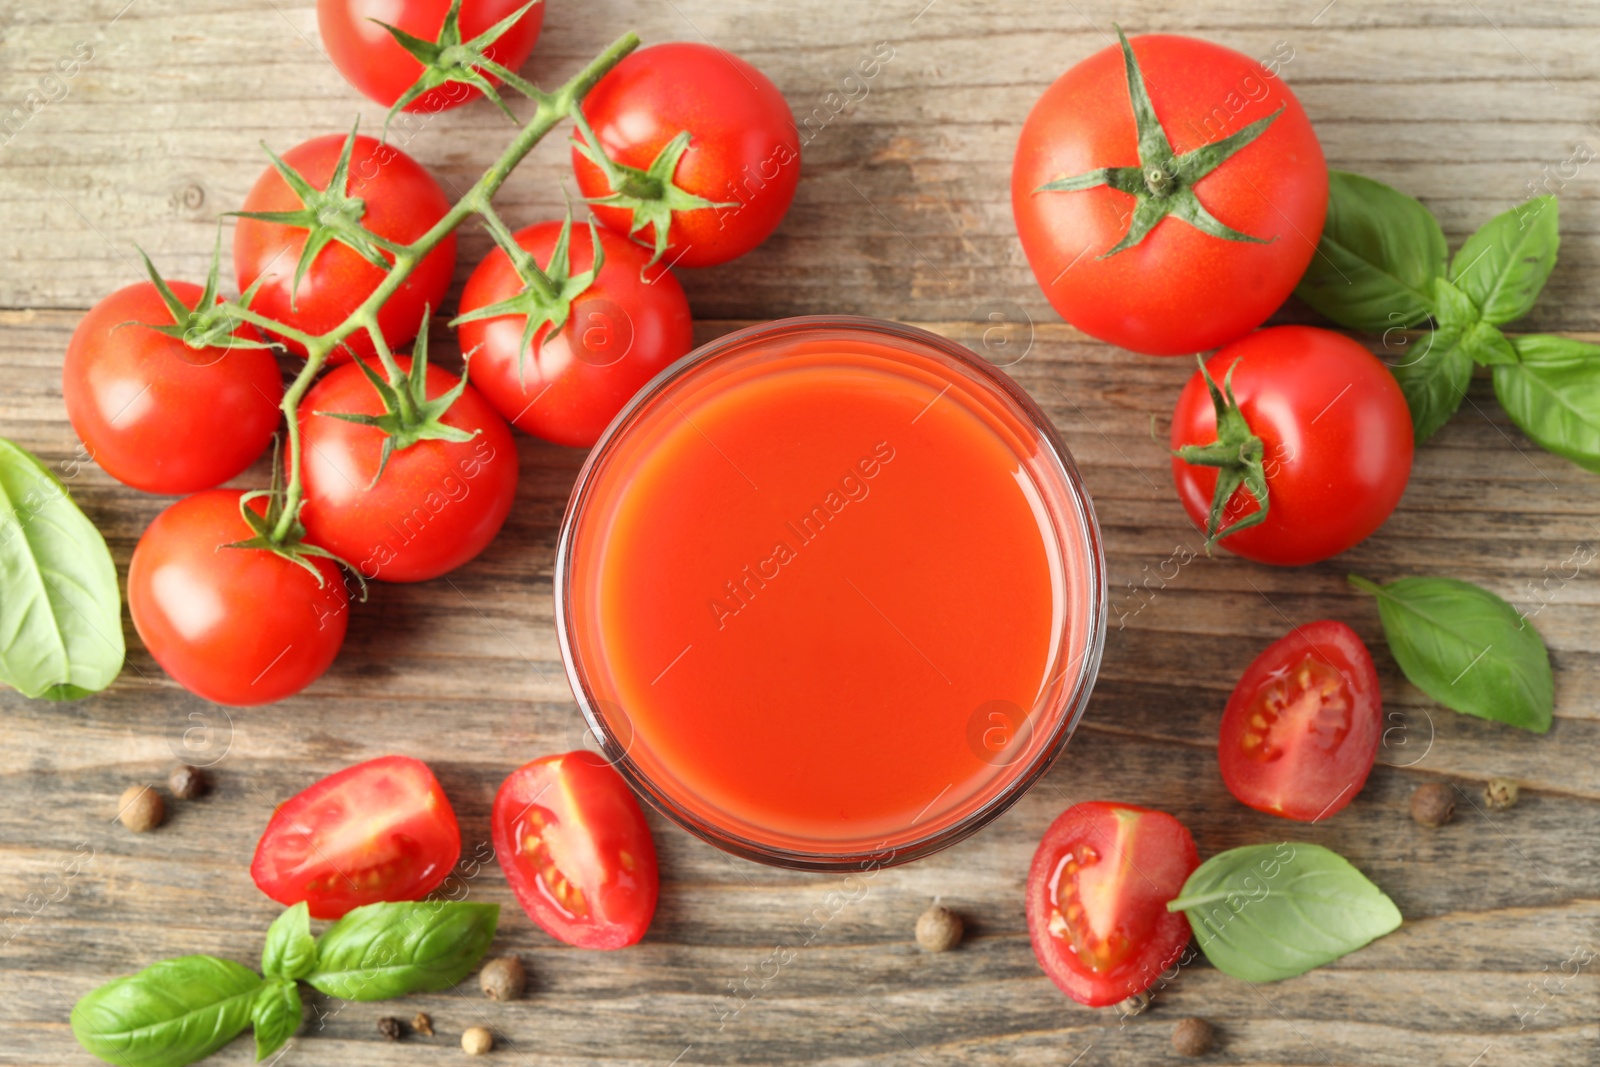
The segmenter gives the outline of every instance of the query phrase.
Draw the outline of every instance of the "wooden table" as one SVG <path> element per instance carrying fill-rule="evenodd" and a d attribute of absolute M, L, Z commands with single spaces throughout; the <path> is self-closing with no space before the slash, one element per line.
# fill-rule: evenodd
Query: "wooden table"
<path fill-rule="evenodd" d="M 1009 213 L 1008 167 L 1020 120 L 1050 79 L 1107 42 L 1111 26 L 1196 33 L 1257 56 L 1293 50 L 1284 72 L 1314 120 L 1330 161 L 1416 193 L 1438 214 L 1452 243 L 1547 180 L 1562 197 L 1562 260 L 1524 329 L 1582 335 L 1600 329 L 1595 165 L 1561 168 L 1600 144 L 1600 9 L 1559 0 L 1227 1 L 1206 4 L 920 0 L 873 5 L 553 1 L 528 74 L 551 86 L 630 25 L 650 41 L 703 38 L 742 54 L 773 76 L 799 116 L 819 115 L 793 212 L 768 244 L 735 265 L 682 275 L 706 340 L 751 319 L 846 311 L 916 322 L 976 344 L 989 311 L 1004 309 L 1027 356 L 1009 369 L 1054 420 L 1081 465 L 1106 535 L 1114 610 L 1098 689 L 1067 755 L 1042 784 L 988 830 L 939 856 L 879 874 L 857 899 L 837 895 L 838 880 L 739 863 L 652 816 L 663 867 L 662 905 L 643 945 L 614 955 L 566 949 L 525 921 L 493 864 L 471 881 L 473 896 L 506 906 L 499 949 L 521 953 L 534 976 L 528 1000 L 498 1006 L 472 992 L 361 1006 L 316 999 L 284 1064 L 454 1063 L 461 1029 L 489 1024 L 503 1035 L 493 1062 L 1039 1064 L 1168 1064 L 1173 1020 L 1201 1014 L 1220 1028 L 1217 1063 L 1563 1065 L 1600 1063 L 1600 991 L 1590 957 L 1600 950 L 1600 627 L 1594 566 L 1572 568 L 1600 539 L 1600 480 L 1529 444 L 1501 413 L 1481 375 L 1456 419 L 1420 451 L 1403 505 L 1377 535 L 1341 559 L 1290 572 L 1222 556 L 1169 566 L 1201 543 L 1176 504 L 1160 437 L 1189 363 L 1133 356 L 1080 336 L 1050 313 L 1025 265 Z M 350 763 L 391 751 L 426 757 L 458 807 L 469 854 L 485 839 L 492 791 L 514 765 L 582 739 L 552 630 L 551 565 L 557 522 L 583 454 L 519 437 L 523 482 L 506 531 L 480 559 L 443 581 L 379 588 L 355 613 L 343 656 L 309 693 L 272 707 L 225 711 L 177 689 L 129 632 L 128 666 L 108 693 L 61 706 L 0 693 L 0 1064 L 89 1064 L 66 1027 L 71 1002 L 95 985 L 165 956 L 202 951 L 253 962 L 275 907 L 252 886 L 245 866 L 273 802 Z M 15 104 L 82 41 L 93 56 L 0 150 L 0 430 L 59 470 L 124 567 L 140 530 L 168 501 L 130 491 L 82 460 L 59 394 L 61 354 L 80 313 L 107 292 L 137 279 L 135 242 L 172 277 L 202 277 L 218 212 L 237 207 L 273 147 L 382 118 L 322 57 L 309 0 L 207 5 L 169 0 L 32 1 L 0 23 L 0 97 Z M 1037 969 L 1023 924 L 1022 881 L 1038 835 L 1069 801 L 1110 798 L 1168 809 L 1191 827 L 1203 853 L 1291 836 L 1337 848 L 1394 896 L 1407 921 L 1393 936 L 1304 977 L 1256 988 L 1195 962 L 1159 993 L 1152 1012 L 1127 1021 L 1068 1002 Z M 1346 619 L 1375 648 L 1392 728 L 1369 785 L 1346 812 L 1313 827 L 1244 810 L 1221 786 L 1212 749 L 1223 702 L 1245 664 L 1291 624 L 1323 617 Z M 1556 726 L 1543 738 L 1444 711 L 1405 682 L 1384 649 L 1373 604 L 1344 584 L 1350 570 L 1380 579 L 1439 572 L 1481 582 L 1527 611 L 1549 644 L 1556 673 Z M 500 149 L 509 124 L 484 105 L 446 114 L 400 141 L 450 186 L 462 190 Z M 216 795 L 178 804 L 161 831 L 136 838 L 111 819 L 127 784 L 161 779 L 179 756 L 214 765 Z M 552 138 L 518 171 L 499 200 L 513 225 L 558 215 L 568 166 L 564 138 Z M 914 919 L 934 897 L 967 915 L 970 933 L 960 951 L 928 957 L 911 940 Z M 1461 788 L 1459 818 L 1435 832 L 1406 817 L 1412 788 L 1439 779 Z M 845 76 L 882 40 L 895 51 L 864 97 L 833 114 Z M 376 1019 L 429 1010 L 439 1035 L 386 1042 Z M 1479 789 L 1495 774 L 1523 782 L 1520 806 L 1488 816 Z M 484 233 L 464 232 L 457 284 L 489 247 Z M 253 1054 L 243 1039 L 210 1062 L 243 1065 Z M 797 950 L 785 968 L 767 962 L 777 946 Z"/>

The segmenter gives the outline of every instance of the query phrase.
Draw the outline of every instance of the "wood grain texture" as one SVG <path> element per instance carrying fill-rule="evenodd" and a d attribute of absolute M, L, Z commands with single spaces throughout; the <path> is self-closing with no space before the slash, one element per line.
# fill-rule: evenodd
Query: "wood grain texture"
<path fill-rule="evenodd" d="M 1418 194 L 1439 216 L 1452 243 L 1544 182 L 1562 196 L 1562 258 L 1526 330 L 1600 333 L 1597 163 L 1562 181 L 1558 165 L 1600 142 L 1600 7 L 1545 0 L 1150 3 L 925 2 L 866 5 L 553 0 L 529 74 L 551 85 L 630 25 L 648 40 L 711 39 L 769 72 L 800 116 L 810 115 L 878 40 L 896 49 L 866 97 L 826 121 L 809 144 L 795 209 L 773 239 L 739 264 L 682 275 L 706 340 L 748 321 L 812 312 L 854 312 L 918 322 L 981 348 L 983 314 L 1005 301 L 1026 355 L 1008 369 L 1053 419 L 1081 467 L 1106 537 L 1113 609 L 1099 688 L 1065 759 L 1015 808 L 972 841 L 844 892 L 839 880 L 736 862 L 652 816 L 664 873 L 661 909 L 645 943 L 620 954 L 585 953 L 556 944 L 521 916 L 492 863 L 452 884 L 506 908 L 498 950 L 523 954 L 532 975 L 530 998 L 502 1006 L 465 991 L 362 1006 L 315 998 L 283 1064 L 404 1065 L 453 1059 L 462 1028 L 488 1024 L 503 1036 L 493 1062 L 940 1064 L 1166 1065 L 1173 1021 L 1202 1014 L 1222 1035 L 1211 1063 L 1553 1066 L 1600 1063 L 1600 978 L 1573 963 L 1600 951 L 1600 580 L 1562 564 L 1600 541 L 1600 480 L 1533 446 L 1502 415 L 1481 375 L 1458 416 L 1421 450 L 1402 506 L 1379 534 L 1338 560 L 1290 572 L 1193 554 L 1201 542 L 1176 505 L 1160 440 L 1187 364 L 1119 353 L 1058 323 L 1029 275 L 1011 224 L 1006 177 L 1020 119 L 1051 78 L 1106 42 L 1111 27 L 1198 33 L 1257 56 L 1292 46 L 1285 74 L 1315 122 L 1330 161 Z M 276 908 L 251 885 L 245 865 L 274 802 L 347 764 L 394 750 L 427 758 L 458 808 L 469 858 L 487 842 L 489 805 L 500 779 L 521 760 L 583 742 L 552 629 L 551 570 L 556 527 L 583 454 L 518 437 L 523 478 L 508 527 L 482 558 L 443 581 L 373 588 L 332 671 L 308 693 L 270 708 L 224 711 L 176 688 L 129 632 L 129 667 L 107 694 L 64 706 L 0 695 L 0 1065 L 88 1065 L 66 1026 L 70 1003 L 93 986 L 164 956 L 205 951 L 251 963 Z M 129 491 L 84 461 L 61 406 L 60 355 L 83 308 L 136 276 L 135 242 L 174 277 L 202 274 L 217 212 L 237 206 L 264 162 L 257 140 L 282 148 L 381 112 L 352 92 L 322 56 L 309 2 L 0 2 L 0 99 L 15 105 L 80 41 L 94 49 L 78 76 L 0 146 L 0 359 L 0 433 L 41 455 L 105 533 L 122 574 L 140 530 L 169 501 Z M 1340 850 L 1394 897 L 1407 921 L 1396 934 L 1308 976 L 1256 988 L 1192 962 L 1159 991 L 1153 1011 L 1128 1021 L 1067 1002 L 1035 966 L 1023 922 L 1021 886 L 1037 836 L 1071 800 L 1111 798 L 1168 809 L 1192 828 L 1202 853 L 1291 836 Z M 1300 827 L 1244 809 L 1223 790 L 1212 749 L 1223 702 L 1245 664 L 1293 622 L 1344 618 L 1375 648 L 1392 728 L 1369 786 L 1338 818 Z M 1556 726 L 1542 738 L 1444 711 L 1404 681 L 1383 647 L 1374 605 L 1344 584 L 1350 570 L 1378 579 L 1443 572 L 1482 583 L 1527 611 L 1549 644 L 1556 673 Z M 482 105 L 438 117 L 396 139 L 458 190 L 498 153 L 509 125 Z M 116 797 L 133 781 L 159 781 L 178 757 L 214 765 L 215 795 L 172 805 L 166 827 L 136 838 L 113 821 Z M 557 214 L 568 152 L 554 137 L 509 182 L 499 201 L 513 226 Z M 968 941 L 943 957 L 920 954 L 910 936 L 916 915 L 936 896 L 969 918 Z M 1461 787 L 1457 822 L 1430 833 L 1405 817 L 1410 789 L 1439 778 Z M 377 1018 L 429 1010 L 439 1035 L 384 1041 Z M 1521 805 L 1490 816 L 1477 793 L 1494 774 L 1523 782 Z M 481 230 L 467 228 L 457 284 L 488 247 Z M 208 1062 L 243 1066 L 254 1054 L 242 1040 Z M 1291 303 L 1283 321 L 1315 321 Z"/>

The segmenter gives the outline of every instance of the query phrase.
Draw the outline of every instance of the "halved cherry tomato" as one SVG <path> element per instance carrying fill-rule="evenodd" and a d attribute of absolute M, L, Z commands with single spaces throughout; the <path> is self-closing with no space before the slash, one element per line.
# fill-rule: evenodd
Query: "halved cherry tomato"
<path fill-rule="evenodd" d="M 1363 787 L 1375 762 L 1381 736 L 1382 711 L 1378 680 L 1371 656 L 1358 635 L 1342 622 L 1323 620 L 1299 626 L 1263 651 L 1249 666 L 1230 697 L 1221 722 L 1218 754 L 1223 781 L 1238 800 L 1257 810 L 1301 821 L 1314 821 L 1343 809 Z"/>
<path fill-rule="evenodd" d="M 654 914 L 658 893 L 658 870 L 653 840 L 638 802 L 618 772 L 599 755 L 582 750 L 534 760 L 511 774 L 498 791 L 493 807 L 492 834 L 497 857 L 523 910 L 551 936 L 581 948 L 615 949 L 636 943 L 646 931 Z"/>
<path fill-rule="evenodd" d="M 1076 804 L 1059 816 L 1045 834 L 1033 858 L 1026 890 L 1026 909 L 1032 945 L 1042 968 L 1062 991 L 1078 1002 L 1092 1007 L 1111 1005 L 1148 988 L 1180 955 L 1192 932 L 1184 914 L 1167 912 L 1166 903 L 1176 897 L 1200 861 L 1188 830 L 1170 814 L 1129 805 L 1095 801 Z"/>
<path fill-rule="evenodd" d="M 430 768 L 416 758 L 385 756 L 352 766 L 323 779 L 278 806 L 257 847 L 251 867 L 252 879 L 267 896 L 286 905 L 307 901 L 312 918 L 337 919 L 358 906 L 384 901 L 419 901 L 444 881 L 460 856 L 460 833 L 455 813 Z"/>

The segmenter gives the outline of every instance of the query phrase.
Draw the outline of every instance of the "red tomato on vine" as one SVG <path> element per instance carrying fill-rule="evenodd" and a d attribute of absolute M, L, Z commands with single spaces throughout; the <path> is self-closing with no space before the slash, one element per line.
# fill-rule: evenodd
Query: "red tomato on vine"
<path fill-rule="evenodd" d="M 578 186 L 603 224 L 616 233 L 633 236 L 670 265 L 702 268 L 739 257 L 762 243 L 780 223 L 791 204 L 801 171 L 798 130 L 783 96 L 765 75 L 740 57 L 705 44 L 676 42 L 644 48 L 623 59 L 585 98 L 572 156 Z"/>
<path fill-rule="evenodd" d="M 1121 44 L 1104 49 L 1068 70 L 1040 97 L 1023 126 L 1012 170 L 1012 205 L 1022 246 L 1045 296 L 1066 321 L 1095 337 L 1135 351 L 1162 355 L 1196 353 L 1236 339 L 1262 323 L 1291 294 L 1315 251 L 1326 213 L 1329 177 L 1319 142 L 1302 107 L 1281 79 L 1251 58 L 1209 42 L 1181 36 L 1121 37 Z"/>
<path fill-rule="evenodd" d="M 619 410 L 647 381 L 693 348 L 692 319 L 681 284 L 663 267 L 649 268 L 649 253 L 624 237 L 592 226 L 573 240 L 570 219 L 565 223 L 547 221 L 523 229 L 514 236 L 517 261 L 502 247 L 491 252 L 471 275 L 463 292 L 458 324 L 462 351 L 472 353 L 473 382 L 505 417 L 520 429 L 561 445 L 591 447 Z"/>
<path fill-rule="evenodd" d="M 433 176 L 407 154 L 371 138 L 354 134 L 314 137 L 273 160 L 248 193 L 234 233 L 233 252 L 239 288 L 245 290 L 262 279 L 251 309 L 311 336 L 323 334 L 342 324 L 383 282 L 395 258 L 390 246 L 411 244 L 433 227 L 451 207 Z M 377 323 L 390 350 L 399 350 L 416 336 L 426 308 L 439 306 L 449 286 L 455 264 L 456 242 L 454 232 L 439 242 L 377 312 Z M 376 350 L 366 330 L 357 329 L 333 352 L 333 362 L 347 361 L 350 352 L 371 357 Z M 304 347 L 292 338 L 281 338 L 289 349 L 304 355 Z"/>
<path fill-rule="evenodd" d="M 401 111 L 434 113 L 476 100 L 501 81 L 496 67 L 515 72 L 526 62 L 538 39 L 544 15 L 543 0 L 404 0 L 317 0 L 318 29 L 330 59 L 351 84 L 369 98 L 388 107 L 402 101 Z"/>

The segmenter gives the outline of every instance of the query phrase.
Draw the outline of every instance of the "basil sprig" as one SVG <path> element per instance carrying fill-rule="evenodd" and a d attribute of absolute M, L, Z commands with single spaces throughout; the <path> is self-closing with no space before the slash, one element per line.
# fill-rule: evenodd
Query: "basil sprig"
<path fill-rule="evenodd" d="M 1324 847 L 1305 842 L 1239 847 L 1214 856 L 1196 868 L 1167 910 L 1185 912 L 1201 950 L 1219 971 L 1252 982 L 1273 981 L 1298 975 L 1338 958 L 1398 928 L 1403 918 L 1392 900 L 1346 860 Z"/>
<path fill-rule="evenodd" d="M 76 699 L 108 687 L 122 669 L 125 651 L 121 619 L 121 602 L 115 569 L 103 537 L 73 502 L 62 483 L 27 450 L 0 438 L 0 684 L 14 688 L 31 698 Z"/>
<path fill-rule="evenodd" d="M 1507 414 L 1535 443 L 1588 469 L 1600 472 L 1600 347 L 1550 336 L 1507 337 L 1500 328 L 1529 313 L 1555 265 L 1559 244 L 1559 207 L 1554 196 L 1538 196 L 1490 220 L 1467 240 L 1445 267 L 1445 242 L 1437 221 L 1423 204 L 1387 186 L 1356 175 L 1332 171 L 1328 215 L 1317 251 L 1295 294 L 1338 324 L 1377 333 L 1433 322 L 1429 335 L 1409 346 L 1406 357 L 1390 365 L 1411 409 L 1416 440 L 1420 443 L 1446 423 L 1463 401 L 1475 363 L 1492 368 L 1496 394 Z"/>
<path fill-rule="evenodd" d="M 236 962 L 200 954 L 169 959 L 90 991 L 77 1002 L 70 1017 L 74 1036 L 87 1051 L 118 1067 L 183 1067 L 218 1050 L 251 1025 L 254 1029 L 258 1061 L 274 1053 L 299 1029 L 303 1015 L 297 978 L 324 992 L 350 1000 L 380 1000 L 416 991 L 444 989 L 462 981 L 480 961 L 494 937 L 499 906 L 453 900 L 374 904 L 354 909 L 315 939 L 310 933 L 307 907 L 303 902 L 288 909 L 270 926 L 262 956 L 263 976 Z"/>
<path fill-rule="evenodd" d="M 1443 577 L 1408 577 L 1382 586 L 1351 574 L 1351 584 L 1375 596 L 1388 645 L 1406 677 L 1431 698 L 1456 711 L 1542 733 L 1550 729 L 1553 711 L 1553 677 L 1546 646 L 1535 628 L 1505 600 L 1469 582 Z"/>

